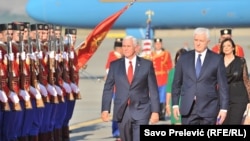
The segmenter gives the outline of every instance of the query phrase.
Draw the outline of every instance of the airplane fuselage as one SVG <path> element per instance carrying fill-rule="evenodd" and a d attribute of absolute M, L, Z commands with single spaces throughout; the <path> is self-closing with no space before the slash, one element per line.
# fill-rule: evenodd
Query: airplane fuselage
<path fill-rule="evenodd" d="M 191 28 L 199 26 L 210 27 L 250 27 L 250 7 L 249 9 L 250 1 L 248 0 L 175 0 L 171 1 L 167 0 L 156 1 L 152 0 L 151 1 L 147 0 L 147 2 L 136 1 L 128 10 L 123 13 L 113 26 L 114 29 L 133 28 L 137 28 L 146 27 L 146 22 L 150 15 L 145 13 L 150 10 L 151 12 L 152 26 L 154 29 L 173 28 Z M 66 0 L 29 0 L 26 9 L 29 16 L 36 20 L 41 22 L 57 24 L 67 26 L 82 28 L 93 28 L 101 21 L 124 7 L 129 2 L 105 2 L 97 0 L 72 0 L 74 1 Z"/>

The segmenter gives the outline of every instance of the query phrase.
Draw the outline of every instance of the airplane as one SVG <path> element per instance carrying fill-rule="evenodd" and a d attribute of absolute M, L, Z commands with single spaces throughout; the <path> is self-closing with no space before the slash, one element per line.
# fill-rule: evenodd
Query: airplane
<path fill-rule="evenodd" d="M 159 29 L 189 28 L 200 27 L 216 28 L 225 27 L 233 28 L 234 27 L 250 27 L 250 8 L 249 10 L 250 0 L 136 0 L 118 19 L 112 27 L 112 29 L 126 29 L 127 32 L 132 32 L 137 31 L 142 32 L 141 29 L 147 26 L 146 20 L 151 19 L 151 26 L 152 30 Z M 132 1 L 133 0 L 73 0 L 75 1 L 67 0 L 28 0 L 26 7 L 26 11 L 29 16 L 35 20 L 40 22 L 49 23 L 79 28 L 92 29 L 99 23 L 106 18 L 119 10 Z"/>

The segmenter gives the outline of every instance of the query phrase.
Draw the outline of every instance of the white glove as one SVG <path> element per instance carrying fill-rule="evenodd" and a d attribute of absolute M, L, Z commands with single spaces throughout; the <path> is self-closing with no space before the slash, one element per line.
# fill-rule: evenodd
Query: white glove
<path fill-rule="evenodd" d="M 2 61 L 3 56 L 2 58 L 2 51 L 0 49 L 0 58 Z"/>
<path fill-rule="evenodd" d="M 39 89 L 41 94 L 46 97 L 47 95 L 48 97 L 48 92 L 45 86 L 39 83 L 38 85 L 38 89 Z"/>
<path fill-rule="evenodd" d="M 74 59 L 74 52 L 72 51 L 70 51 L 70 53 L 69 57 L 72 59 Z"/>
<path fill-rule="evenodd" d="M 8 55 L 8 59 L 11 61 L 14 61 L 14 54 L 13 53 L 9 53 Z"/>
<path fill-rule="evenodd" d="M 55 85 L 55 88 L 58 95 L 61 96 L 63 95 L 63 91 L 62 90 L 59 86 Z"/>
<path fill-rule="evenodd" d="M 41 59 L 43 58 L 43 54 L 42 51 L 39 51 L 37 55 L 38 58 Z"/>
<path fill-rule="evenodd" d="M 56 54 L 55 56 L 55 60 L 58 61 L 59 59 L 59 54 Z"/>
<path fill-rule="evenodd" d="M 34 60 L 35 62 L 36 58 L 36 57 L 34 53 L 28 55 L 30 59 Z"/>
<path fill-rule="evenodd" d="M 72 91 L 72 90 L 69 84 L 65 82 L 63 82 L 63 87 L 66 91 L 66 93 L 71 93 Z"/>
<path fill-rule="evenodd" d="M 55 58 L 55 52 L 54 51 L 50 51 L 49 54 L 49 58 Z"/>
<path fill-rule="evenodd" d="M 74 93 L 78 93 L 80 91 L 78 86 L 74 83 L 70 83 L 71 88 Z"/>
<path fill-rule="evenodd" d="M 63 54 L 58 54 L 59 56 L 59 57 L 60 62 L 63 58 Z"/>
<path fill-rule="evenodd" d="M 30 93 L 37 99 L 41 99 L 41 94 L 38 89 L 34 88 L 35 87 L 30 86 Z"/>
<path fill-rule="evenodd" d="M 47 91 L 48 91 L 50 95 L 55 96 L 57 96 L 57 93 L 55 87 L 51 86 L 53 85 L 48 84 L 47 87 Z"/>
<path fill-rule="evenodd" d="M 25 51 L 21 52 L 21 60 L 25 60 L 26 58 L 25 52 L 23 52 Z"/>
<path fill-rule="evenodd" d="M 4 103 L 6 103 L 8 100 L 6 93 L 4 91 L 0 90 L 0 101 Z"/>
<path fill-rule="evenodd" d="M 30 96 L 28 92 L 25 90 L 20 90 L 19 94 L 20 94 L 22 98 L 26 101 L 30 100 Z"/>
<path fill-rule="evenodd" d="M 12 91 L 10 91 L 10 93 L 9 97 L 13 103 L 19 103 L 19 99 L 16 93 Z"/>
<path fill-rule="evenodd" d="M 16 58 L 19 59 L 20 53 L 18 51 L 16 54 Z"/>
<path fill-rule="evenodd" d="M 63 59 L 69 60 L 68 59 L 68 53 L 67 52 L 63 52 Z"/>

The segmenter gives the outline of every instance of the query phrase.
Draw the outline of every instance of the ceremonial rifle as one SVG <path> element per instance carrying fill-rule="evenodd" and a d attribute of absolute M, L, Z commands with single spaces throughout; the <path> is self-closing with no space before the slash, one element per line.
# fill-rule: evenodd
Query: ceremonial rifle
<path fill-rule="evenodd" d="M 62 38 L 61 36 L 59 40 L 57 37 L 56 41 L 55 50 L 57 58 L 56 60 L 55 58 L 55 72 L 57 72 L 53 74 L 55 74 L 55 83 L 58 87 L 62 87 L 61 81 L 62 77 L 61 61 L 60 58 L 61 60 L 62 52 L 63 52 L 62 47 L 63 43 L 62 45 Z M 59 102 L 64 102 L 65 100 L 64 101 L 64 96 L 62 95 L 58 95 L 58 98 Z"/>
<path fill-rule="evenodd" d="M 54 87 L 55 83 L 54 72 L 55 74 L 55 56 L 53 48 L 55 49 L 55 43 L 56 39 L 54 35 L 53 36 L 49 35 L 49 39 L 48 50 L 49 54 L 48 67 L 49 67 L 48 82 L 49 84 Z M 58 103 L 59 101 L 57 96 L 52 96 L 51 101 L 53 103 Z"/>
<path fill-rule="evenodd" d="M 43 76 L 43 61 L 42 59 L 44 58 L 38 58 L 38 60 L 36 62 L 37 65 L 35 66 L 38 66 L 38 80 L 42 85 L 46 86 L 48 84 L 45 84 Z M 39 34 L 37 30 L 36 31 L 36 49 L 38 53 L 39 54 L 40 54 L 42 50 L 41 49 L 41 44 L 39 38 Z M 44 96 L 43 94 L 43 101 L 47 103 L 48 102 L 50 102 L 48 94 L 47 96 Z M 32 50 L 33 52 L 33 47 Z M 37 27 L 36 29 L 38 29 Z"/>
<path fill-rule="evenodd" d="M 30 59 L 30 74 L 31 72 L 30 77 L 31 75 L 30 80 L 30 84 L 33 88 L 38 89 L 38 84 L 37 75 L 39 74 L 38 69 L 38 62 L 37 58 L 34 58 L 32 59 Z M 33 44 L 31 42 L 31 38 L 29 36 L 30 32 L 29 28 L 30 30 L 30 27 L 27 27 L 28 31 L 28 50 L 30 54 L 30 55 L 34 55 L 34 57 L 35 57 L 33 50 Z M 45 106 L 44 105 L 43 99 L 38 99 L 36 97 L 36 106 L 37 108 L 41 108 Z M 44 99 L 47 103 L 49 101 L 46 101 L 46 99 Z M 37 42 L 36 42 L 37 44 L 39 43 Z"/>
<path fill-rule="evenodd" d="M 9 90 L 17 94 L 14 90 L 12 82 L 13 83 L 14 83 L 13 64 L 14 59 L 14 55 L 12 51 L 12 43 L 11 38 L 8 31 L 7 32 L 7 40 L 8 56 L 9 56 L 7 65 L 8 71 L 8 84 Z M 15 103 L 12 100 L 13 104 L 13 110 L 17 111 L 21 111 L 21 109 L 22 111 L 21 106 L 19 102 Z"/>
<path fill-rule="evenodd" d="M 4 91 L 2 84 L 7 82 L 6 81 L 6 79 L 5 81 L 2 77 L 2 72 L 4 72 L 3 67 L 2 59 L 1 61 L 0 66 L 0 74 L 1 72 L 0 77 L 0 90 Z M 1 102 L 1 110 L 6 111 L 10 111 L 10 107 L 8 101 L 6 102 Z M 1 53 L 1 60 L 2 58 L 3 60 L 2 55 L 2 51 Z"/>
<path fill-rule="evenodd" d="M 20 78 L 20 82 L 19 80 L 20 84 L 19 85 L 22 90 L 26 91 L 26 89 L 27 89 L 25 85 L 26 83 L 27 72 L 27 70 L 25 75 L 25 59 L 27 58 L 22 58 L 22 54 L 24 53 L 25 55 L 24 46 L 23 36 L 20 29 L 19 36 L 19 62 Z M 24 105 L 25 109 L 32 109 L 32 105 L 30 99 L 29 100 L 25 100 L 24 98 Z M 20 26 L 22 26 L 21 24 Z M 22 28 L 24 28 L 23 26 Z"/>
<path fill-rule="evenodd" d="M 69 58 L 68 56 L 70 52 L 69 53 L 70 49 L 71 43 L 72 40 L 70 35 L 68 33 L 67 36 L 67 41 L 66 48 L 64 48 L 64 52 L 66 52 L 67 56 L 63 58 L 63 73 L 62 77 L 63 75 L 63 80 L 68 83 L 70 83 L 70 78 L 69 74 L 70 76 L 69 71 L 69 66 L 67 58 Z M 71 101 L 74 100 L 75 100 L 73 93 L 72 92 L 70 93 L 65 94 L 67 95 L 67 99 Z"/>
<path fill-rule="evenodd" d="M 68 46 L 69 53 L 73 55 L 70 55 L 75 57 L 71 58 L 73 57 L 69 57 L 69 69 L 70 81 L 76 85 L 77 85 L 75 73 L 77 72 L 75 72 L 74 59 L 76 56 L 75 56 L 73 43 L 72 42 L 70 37 L 70 42 Z M 81 97 L 80 92 L 76 92 L 78 93 L 73 92 L 75 100 L 76 99 L 81 99 Z"/>

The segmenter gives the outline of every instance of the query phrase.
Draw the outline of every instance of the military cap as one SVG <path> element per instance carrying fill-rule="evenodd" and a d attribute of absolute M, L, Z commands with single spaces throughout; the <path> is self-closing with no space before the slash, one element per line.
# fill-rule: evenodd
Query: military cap
<path fill-rule="evenodd" d="M 0 32 L 4 31 L 8 29 L 8 24 L 0 24 Z"/>
<path fill-rule="evenodd" d="M 162 42 L 162 39 L 160 38 L 156 38 L 155 37 L 154 42 Z"/>
<path fill-rule="evenodd" d="M 76 35 L 77 33 L 77 29 L 71 28 L 66 28 L 65 31 L 65 35 L 70 34 Z"/>
<path fill-rule="evenodd" d="M 44 24 L 43 26 L 43 30 L 48 30 L 49 29 L 49 25 L 48 24 Z"/>
<path fill-rule="evenodd" d="M 114 47 L 122 47 L 122 44 L 123 38 L 116 38 L 114 43 Z"/>
<path fill-rule="evenodd" d="M 30 23 L 28 22 L 23 22 L 24 26 L 24 28 L 30 28 Z"/>
<path fill-rule="evenodd" d="M 61 31 L 62 30 L 62 26 L 56 25 L 54 25 L 54 30 Z"/>
<path fill-rule="evenodd" d="M 13 27 L 12 23 L 8 23 L 8 30 L 12 30 L 13 28 Z"/>
<path fill-rule="evenodd" d="M 230 29 L 223 29 L 221 30 L 220 31 L 221 35 L 231 35 L 232 34 L 232 30 Z"/>
<path fill-rule="evenodd" d="M 43 24 L 32 24 L 31 26 L 30 24 L 30 29 L 31 31 L 38 30 L 43 30 Z"/>
<path fill-rule="evenodd" d="M 20 23 L 14 22 L 12 24 L 12 30 L 18 30 L 23 31 L 24 29 L 24 24 Z"/>

